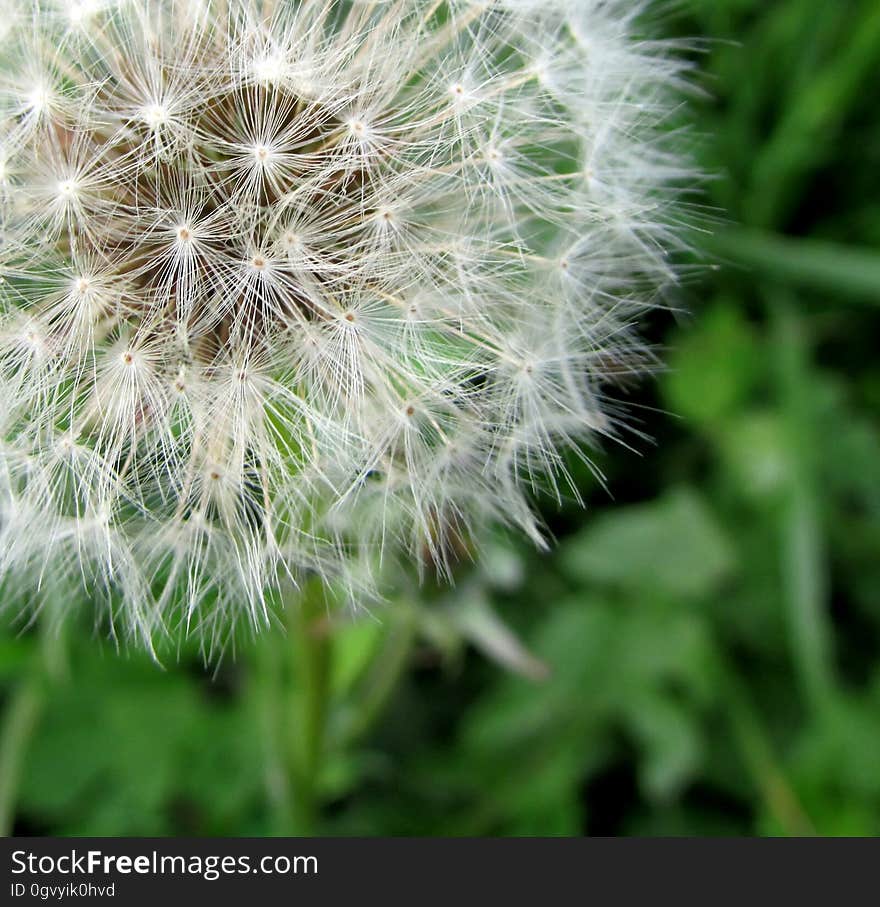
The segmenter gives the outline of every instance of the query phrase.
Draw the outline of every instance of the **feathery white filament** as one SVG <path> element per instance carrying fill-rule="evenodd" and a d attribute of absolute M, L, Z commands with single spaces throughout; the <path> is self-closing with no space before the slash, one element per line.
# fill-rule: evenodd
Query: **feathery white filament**
<path fill-rule="evenodd" d="M 607 401 L 610 386 L 649 363 L 632 325 L 668 280 L 689 170 L 673 151 L 663 129 L 685 68 L 667 46 L 633 37 L 640 0 L 460 0 L 205 2 L 190 0 L 5 0 L 0 43 L 0 269 L 0 576 L 33 600 L 74 596 L 78 586 L 105 591 L 109 617 L 146 642 L 179 620 L 216 643 L 238 617 L 264 624 L 267 596 L 283 578 L 313 573 L 351 585 L 385 547 L 443 567 L 453 548 L 488 519 L 514 523 L 541 539 L 526 495 L 533 484 L 565 475 L 562 451 L 597 434 L 614 435 L 617 417 Z"/>

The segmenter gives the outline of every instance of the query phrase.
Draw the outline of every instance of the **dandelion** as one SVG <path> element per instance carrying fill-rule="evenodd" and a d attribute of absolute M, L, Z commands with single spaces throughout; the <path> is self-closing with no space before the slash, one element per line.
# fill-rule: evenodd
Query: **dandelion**
<path fill-rule="evenodd" d="M 4 5 L 0 76 L 0 268 L 0 578 L 37 611 L 46 601 L 72 601 L 85 588 L 112 630 L 149 644 L 158 634 L 183 629 L 217 644 L 238 620 L 258 628 L 269 620 L 278 587 L 314 574 L 359 598 L 371 566 L 387 554 L 445 571 L 455 545 L 475 543 L 489 522 L 514 523 L 540 544 L 543 536 L 529 499 L 535 487 L 567 485 L 563 452 L 621 430 L 613 385 L 651 365 L 633 325 L 675 275 L 670 265 L 691 173 L 675 152 L 666 126 L 686 69 L 669 46 L 636 37 L 641 3 L 628 0 L 460 0 L 199 2 L 195 0 L 36 0 Z"/>

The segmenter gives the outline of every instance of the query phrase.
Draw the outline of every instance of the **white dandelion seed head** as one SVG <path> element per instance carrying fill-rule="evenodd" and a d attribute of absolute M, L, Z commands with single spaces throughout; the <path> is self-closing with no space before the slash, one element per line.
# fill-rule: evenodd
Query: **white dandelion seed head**
<path fill-rule="evenodd" d="M 491 520 L 515 524 L 540 544 L 541 532 L 528 498 L 534 487 L 568 485 L 563 453 L 619 427 L 612 386 L 651 364 L 632 326 L 675 274 L 670 256 L 681 247 L 682 195 L 695 177 L 672 143 L 667 126 L 687 69 L 666 44 L 635 38 L 639 0 L 401 0 L 393 3 L 166 0 L 44 0 L 35 4 L 4 3 L 0 35 L 0 581 L 32 602 L 75 600 L 79 591 L 105 602 L 108 623 L 145 642 L 181 626 L 217 645 L 237 621 L 265 625 L 277 587 L 313 574 L 357 596 L 386 554 L 442 570 Z"/>

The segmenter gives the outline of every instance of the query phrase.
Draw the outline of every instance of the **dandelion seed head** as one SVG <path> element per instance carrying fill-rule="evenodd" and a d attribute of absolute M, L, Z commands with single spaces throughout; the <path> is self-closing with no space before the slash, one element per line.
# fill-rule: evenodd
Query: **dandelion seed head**
<path fill-rule="evenodd" d="M 562 454 L 572 448 L 588 460 L 589 443 L 623 429 L 614 385 L 652 366 L 633 326 L 672 281 L 692 172 L 666 128 L 686 80 L 687 66 L 664 43 L 639 40 L 641 2 L 618 0 L 401 0 L 395 3 L 172 0 L 49 0 L 0 21 L 0 432 L 0 581 L 22 601 L 103 601 L 101 621 L 149 646 L 164 635 L 190 631 L 219 647 L 235 625 L 265 626 L 277 589 L 313 575 L 356 602 L 370 593 L 363 581 L 393 556 L 447 573 L 455 550 L 477 546 L 487 524 L 510 523 L 540 544 L 541 528 L 530 501 L 539 486 L 561 495 L 571 484 Z"/>

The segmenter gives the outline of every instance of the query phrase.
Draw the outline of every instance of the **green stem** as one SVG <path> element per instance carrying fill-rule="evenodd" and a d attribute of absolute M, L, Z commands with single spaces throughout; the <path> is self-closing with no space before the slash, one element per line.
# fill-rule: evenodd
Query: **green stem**
<path fill-rule="evenodd" d="M 828 596 L 824 542 L 822 537 L 815 456 L 817 444 L 808 344 L 794 302 L 781 288 L 772 297 L 770 317 L 776 348 L 779 352 L 778 393 L 783 414 L 790 467 L 787 490 L 781 513 L 781 559 L 783 590 L 793 644 L 793 656 L 805 699 L 816 717 L 823 715 L 836 698 L 836 679 L 833 658 L 833 634 L 827 607 Z"/>
<path fill-rule="evenodd" d="M 738 228 L 724 230 L 707 240 L 708 249 L 722 257 L 780 281 L 828 293 L 835 298 L 842 296 L 880 306 L 880 254 L 871 250 L 851 247 L 814 239 L 793 238 L 769 232 Z"/>
<path fill-rule="evenodd" d="M 787 836 L 815 835 L 816 831 L 779 764 L 773 747 L 745 688 L 736 674 L 719 655 L 718 662 L 721 666 L 722 680 L 731 728 L 742 757 L 745 769 L 752 777 L 770 814 Z"/>
<path fill-rule="evenodd" d="M 255 650 L 254 700 L 262 715 L 267 795 L 272 814 L 271 828 L 274 834 L 314 835 L 320 819 L 322 772 L 328 749 L 331 711 L 333 649 L 331 627 L 321 585 L 314 582 L 290 597 L 286 607 L 288 635 L 275 634 L 260 641 Z M 401 606 L 388 615 L 389 629 L 384 644 L 373 660 L 362 685 L 362 691 L 352 708 L 335 713 L 333 746 L 349 746 L 365 734 L 381 714 L 407 664 L 416 634 L 416 614 L 411 607 Z"/>
<path fill-rule="evenodd" d="M 253 656 L 254 667 L 251 679 L 251 692 L 255 708 L 259 717 L 262 731 L 264 780 L 270 815 L 270 833 L 274 835 L 288 835 L 294 823 L 292 802 L 291 783 L 288 770 L 286 720 L 287 687 L 285 673 L 286 665 L 281 657 L 281 651 L 274 636 L 269 631 L 256 644 Z"/>
<path fill-rule="evenodd" d="M 298 606 L 290 616 L 296 641 L 293 648 L 299 697 L 293 697 L 298 706 L 292 726 L 294 739 L 292 767 L 294 807 L 300 834 L 312 834 L 318 817 L 320 776 L 325 747 L 330 688 L 331 641 L 327 620 L 327 614 L 320 584 L 315 583 L 303 590 Z"/>
<path fill-rule="evenodd" d="M 45 687 L 42 679 L 37 673 L 21 681 L 12 694 L 4 715 L 0 743 L 0 836 L 6 837 L 11 834 L 15 816 L 15 808 L 20 777 L 29 744 L 45 704 Z"/>
<path fill-rule="evenodd" d="M 331 646 L 320 584 L 314 583 L 286 596 L 284 614 L 288 632 L 267 631 L 253 648 L 252 697 L 262 725 L 263 767 L 271 834 L 284 835 L 313 835 L 318 817 L 320 778 L 325 749 L 330 686 Z"/>

